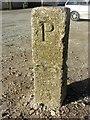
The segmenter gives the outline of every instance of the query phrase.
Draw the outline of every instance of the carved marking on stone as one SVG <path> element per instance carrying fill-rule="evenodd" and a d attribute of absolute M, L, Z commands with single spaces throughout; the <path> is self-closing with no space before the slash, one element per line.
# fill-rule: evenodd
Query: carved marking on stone
<path fill-rule="evenodd" d="M 40 22 L 40 24 L 42 28 L 41 27 L 42 31 L 42 41 L 45 41 L 46 32 L 52 32 L 54 29 L 54 25 L 51 23 L 46 23 Z"/>

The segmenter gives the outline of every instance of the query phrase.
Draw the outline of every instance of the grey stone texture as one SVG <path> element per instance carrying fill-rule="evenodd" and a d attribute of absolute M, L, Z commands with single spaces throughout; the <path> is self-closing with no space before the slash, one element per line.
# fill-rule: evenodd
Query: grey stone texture
<path fill-rule="evenodd" d="M 68 41 L 69 25 L 70 20 L 69 19 L 69 10 L 63 7 L 37 7 L 39 8 L 34 8 L 32 11 L 31 23 L 32 29 L 32 56 L 33 66 L 35 85 L 34 83 L 35 91 L 35 99 L 34 103 L 35 105 L 39 105 L 41 103 L 45 104 L 48 108 L 55 108 L 62 105 L 64 99 L 66 95 L 67 79 L 67 67 L 66 63 L 67 59 Z"/>

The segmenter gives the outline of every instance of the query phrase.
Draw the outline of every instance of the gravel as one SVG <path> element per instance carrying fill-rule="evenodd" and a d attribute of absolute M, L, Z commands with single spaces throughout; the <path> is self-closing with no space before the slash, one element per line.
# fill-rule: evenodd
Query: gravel
<path fill-rule="evenodd" d="M 31 9 L 22 9 L 24 10 L 21 10 L 3 11 L 2 14 L 2 61 L 1 59 L 2 67 L 2 75 L 3 93 L 3 97 L 2 101 L 3 105 L 2 113 L 3 111 L 2 117 L 10 119 L 11 118 L 46 118 L 50 119 L 51 118 L 81 118 L 88 119 L 89 117 L 89 107 L 84 101 L 86 96 L 87 98 L 88 90 L 88 79 L 89 81 L 88 74 L 88 27 L 89 21 L 84 21 L 72 22 L 71 20 L 70 28 L 68 58 L 67 64 L 68 66 L 68 82 L 67 80 L 68 87 L 67 92 L 67 96 L 63 105 L 61 108 L 59 107 L 53 110 L 49 110 L 44 104 L 41 104 L 38 108 L 34 108 L 32 105 L 34 96 L 34 85 L 33 70 L 31 53 L 31 27 L 30 23 L 31 15 Z M 0 104 L 1 106 L 1 101 Z"/>

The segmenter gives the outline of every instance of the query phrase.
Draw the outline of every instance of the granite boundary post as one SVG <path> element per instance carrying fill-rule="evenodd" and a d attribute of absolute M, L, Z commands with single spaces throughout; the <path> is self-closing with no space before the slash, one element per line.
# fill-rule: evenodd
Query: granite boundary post
<path fill-rule="evenodd" d="M 39 8 L 34 8 L 32 11 L 31 21 L 32 33 L 32 58 L 33 64 L 34 78 L 35 96 L 34 103 L 35 105 L 39 105 L 41 103 L 45 104 L 48 108 L 55 108 L 62 105 L 63 101 L 64 100 L 66 95 L 67 81 L 67 67 L 66 63 L 67 59 L 68 43 L 69 29 L 69 21 L 70 23 L 69 14 L 69 10 L 63 7 L 37 7 Z"/>

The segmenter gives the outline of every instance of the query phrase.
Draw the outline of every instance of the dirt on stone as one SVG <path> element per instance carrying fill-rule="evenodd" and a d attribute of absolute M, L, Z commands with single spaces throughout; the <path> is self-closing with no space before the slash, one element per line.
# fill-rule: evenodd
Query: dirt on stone
<path fill-rule="evenodd" d="M 2 67 L 2 90 L 3 94 L 2 96 L 3 98 L 0 103 L 0 107 L 3 103 L 2 112 L 2 118 L 22 118 L 20 119 L 29 118 L 83 118 L 88 119 L 89 111 L 89 105 L 86 104 L 84 100 L 87 98 L 88 92 L 88 80 L 89 82 L 88 73 L 88 29 L 89 21 L 84 21 L 70 22 L 70 32 L 69 36 L 68 55 L 68 60 L 67 62 L 68 68 L 67 95 L 63 105 L 61 108 L 59 107 L 53 110 L 49 110 L 43 103 L 38 106 L 38 108 L 33 108 L 32 104 L 34 96 L 34 80 L 33 75 L 32 56 L 31 39 L 31 27 L 30 23 L 31 17 L 31 9 L 25 9 L 21 10 L 3 11 L 2 14 L 2 61 L 1 59 Z"/>

